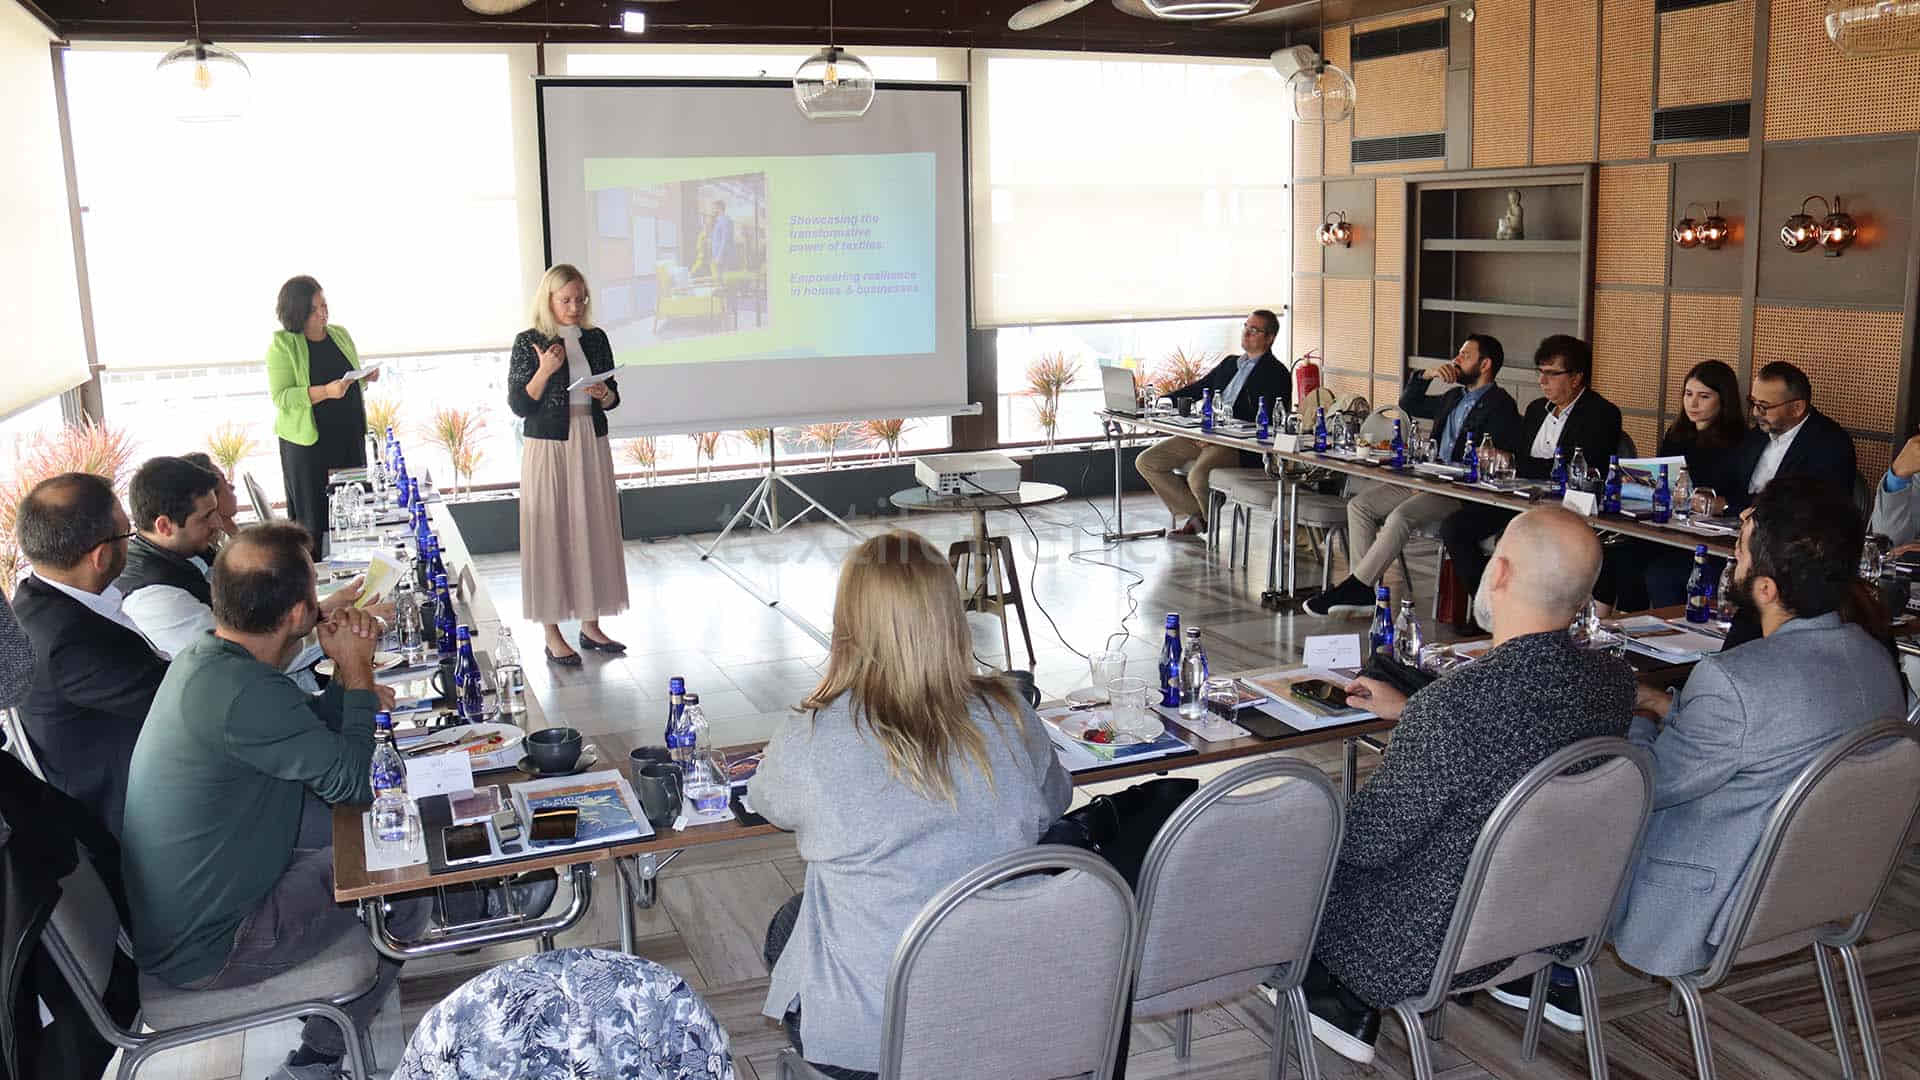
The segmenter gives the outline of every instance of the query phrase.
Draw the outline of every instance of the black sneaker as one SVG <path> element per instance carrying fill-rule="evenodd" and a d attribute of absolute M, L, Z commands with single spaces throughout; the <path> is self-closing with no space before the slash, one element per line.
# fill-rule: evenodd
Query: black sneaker
<path fill-rule="evenodd" d="M 1582 1005 L 1577 985 L 1555 982 L 1550 976 L 1543 1016 L 1548 1022 L 1567 1032 L 1579 1034 L 1585 1031 Z M 1504 983 L 1488 989 L 1490 996 L 1503 1004 L 1522 1010 L 1529 1009 L 1531 1001 L 1532 980 L 1530 976 Z"/>
<path fill-rule="evenodd" d="M 1366 1006 L 1351 994 L 1336 990 L 1326 993 L 1316 993 L 1314 987 L 1309 986 L 1307 996 L 1310 1023 L 1313 1036 L 1343 1058 L 1361 1064 L 1370 1064 L 1374 1060 L 1381 1022 L 1381 1012 Z"/>
<path fill-rule="evenodd" d="M 1320 616 L 1343 614 L 1367 613 L 1373 611 L 1375 600 L 1374 590 L 1356 578 L 1350 576 L 1332 589 L 1309 598 L 1305 604 L 1305 609 L 1309 614 Z"/>

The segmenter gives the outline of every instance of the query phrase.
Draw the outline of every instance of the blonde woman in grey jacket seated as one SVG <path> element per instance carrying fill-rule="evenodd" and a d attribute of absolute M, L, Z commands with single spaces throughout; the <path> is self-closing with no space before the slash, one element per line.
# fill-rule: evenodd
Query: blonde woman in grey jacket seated
<path fill-rule="evenodd" d="M 946 559 L 917 533 L 898 531 L 865 541 L 845 561 L 836 596 L 832 645 L 824 679 L 774 735 L 748 792 L 754 810 L 795 835 L 806 866 L 805 889 L 774 914 L 765 955 L 773 976 L 762 1013 L 784 1022 L 792 1044 L 811 1063 L 836 1077 L 870 1077 L 878 1067 L 884 990 L 893 953 L 908 924 L 935 893 L 983 862 L 1033 843 L 1068 806 L 1072 786 L 1036 716 L 1008 681 L 976 675 L 963 603 Z"/>

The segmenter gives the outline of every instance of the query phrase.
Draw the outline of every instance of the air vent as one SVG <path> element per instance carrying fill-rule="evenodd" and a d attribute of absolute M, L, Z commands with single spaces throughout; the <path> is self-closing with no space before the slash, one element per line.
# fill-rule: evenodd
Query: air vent
<path fill-rule="evenodd" d="M 1351 43 L 1351 59 L 1356 62 L 1415 52 L 1448 48 L 1448 20 L 1442 17 L 1433 20 L 1364 33 L 1355 34 Z"/>
<path fill-rule="evenodd" d="M 1427 134 L 1369 139 L 1355 139 L 1352 143 L 1352 161 L 1356 164 L 1364 164 L 1423 159 L 1443 158 L 1446 153 L 1446 137 L 1444 133 Z"/>
<path fill-rule="evenodd" d="M 1716 5 L 1716 4 L 1733 2 L 1733 0 L 1656 0 L 1655 7 L 1657 13 L 1662 13 Z"/>
<path fill-rule="evenodd" d="M 1749 135 L 1751 108 L 1749 101 L 1658 110 L 1654 117 L 1653 142 L 1660 143 L 1736 139 L 1745 138 Z"/>

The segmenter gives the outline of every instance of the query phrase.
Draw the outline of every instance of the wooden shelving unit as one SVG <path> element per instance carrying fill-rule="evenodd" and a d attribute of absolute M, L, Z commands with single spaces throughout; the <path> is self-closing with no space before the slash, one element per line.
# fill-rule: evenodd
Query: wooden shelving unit
<path fill-rule="evenodd" d="M 1499 339 L 1507 352 L 1501 380 L 1523 402 L 1539 395 L 1530 359 L 1540 340 L 1556 332 L 1590 338 L 1594 169 L 1576 166 L 1427 174 L 1408 182 L 1409 250 L 1405 353 L 1414 366 L 1430 366 L 1433 357 L 1451 357 L 1467 334 L 1488 333 Z M 1494 235 L 1510 190 L 1521 191 L 1525 238 L 1501 241 Z"/>

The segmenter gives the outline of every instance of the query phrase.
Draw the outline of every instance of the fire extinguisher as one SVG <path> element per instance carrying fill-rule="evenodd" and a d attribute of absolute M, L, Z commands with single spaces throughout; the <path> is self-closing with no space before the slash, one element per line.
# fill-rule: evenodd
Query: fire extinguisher
<path fill-rule="evenodd" d="M 1311 350 L 1299 358 L 1294 369 L 1295 391 L 1294 401 L 1299 402 L 1304 401 L 1321 386 L 1321 369 L 1318 362 L 1320 355 L 1317 350 Z"/>

